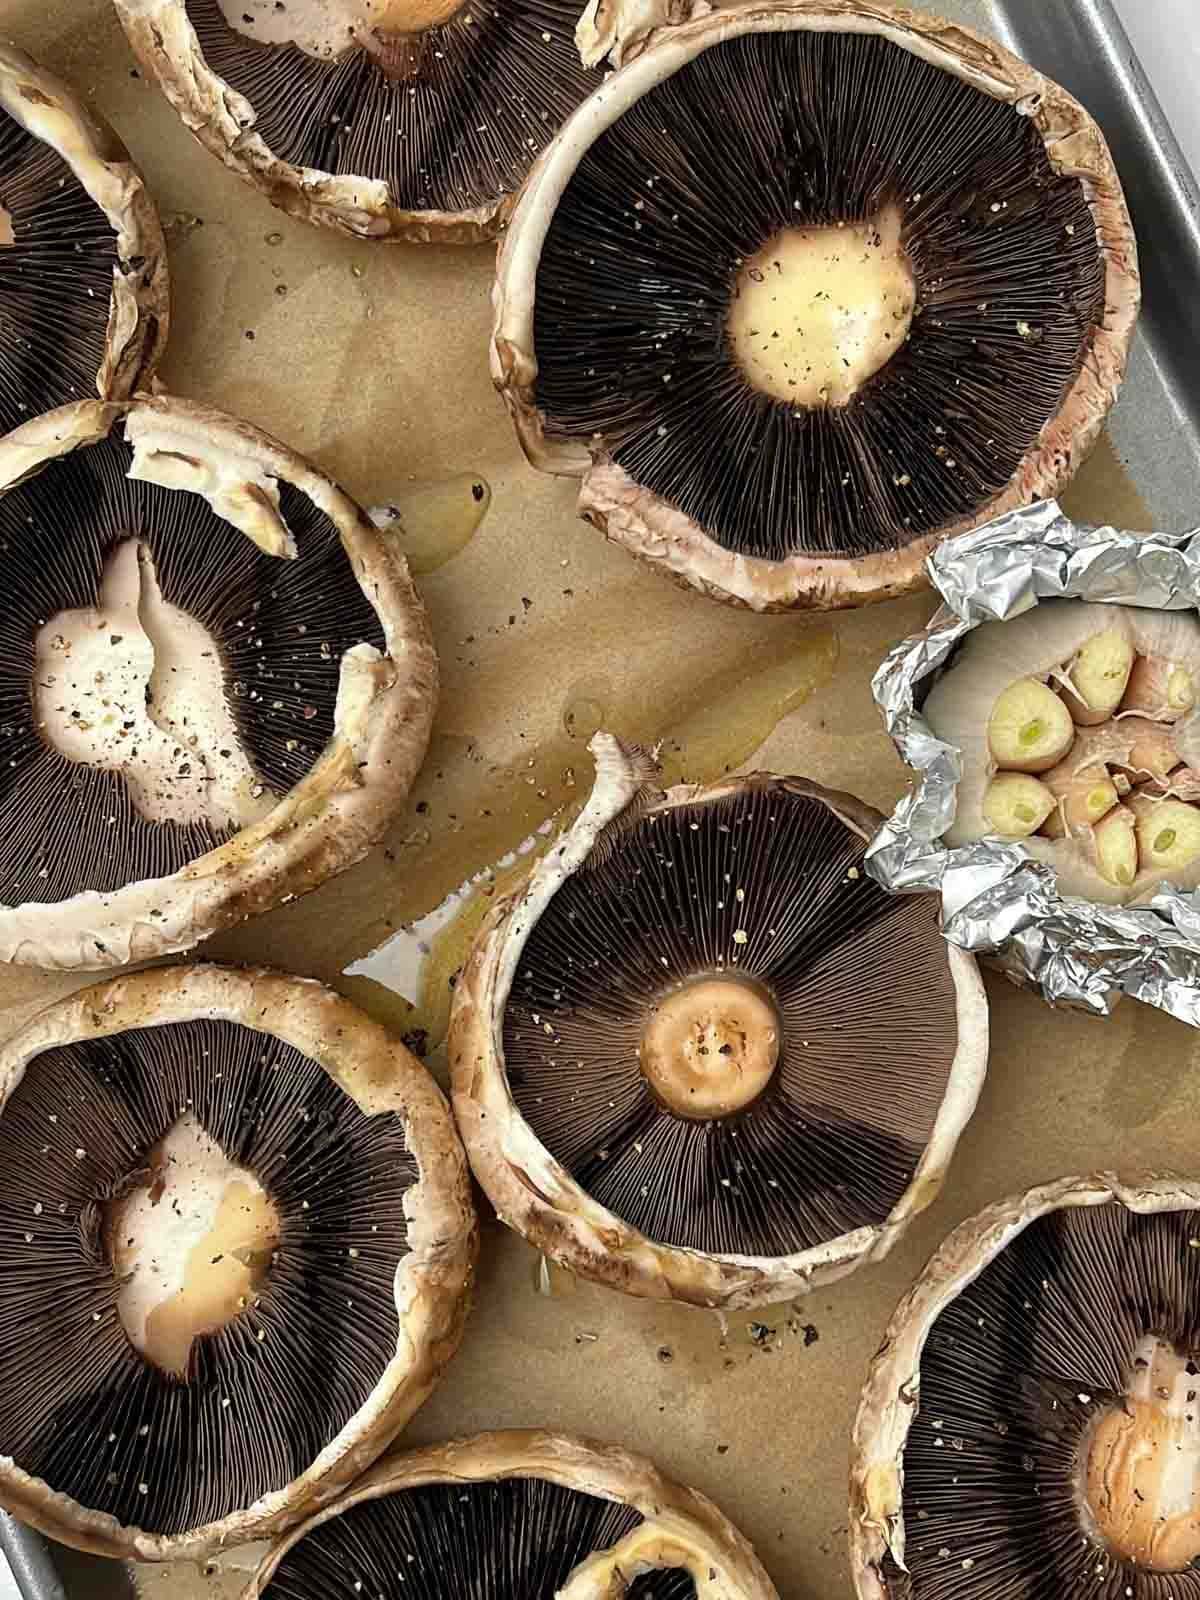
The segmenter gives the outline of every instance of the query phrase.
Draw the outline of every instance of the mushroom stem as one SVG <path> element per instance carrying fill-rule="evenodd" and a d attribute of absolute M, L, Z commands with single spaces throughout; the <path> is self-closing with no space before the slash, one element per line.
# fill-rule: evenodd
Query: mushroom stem
<path fill-rule="evenodd" d="M 661 1000 L 651 1013 L 644 1028 L 639 1053 L 641 1069 L 655 1095 L 668 1110 L 691 1120 L 707 1120 L 728 1116 L 752 1104 L 765 1090 L 777 1067 L 782 1024 L 773 998 L 760 986 L 742 977 L 721 973 L 689 982 Z"/>
<path fill-rule="evenodd" d="M 1086 1506 L 1100 1535 L 1121 1558 L 1156 1572 L 1184 1572 L 1200 1555 L 1200 1412 L 1194 1402 L 1197 1384 L 1195 1361 L 1156 1336 L 1141 1339 L 1133 1359 L 1133 1377 L 1124 1403 L 1103 1413 L 1085 1441 L 1082 1456 Z"/>

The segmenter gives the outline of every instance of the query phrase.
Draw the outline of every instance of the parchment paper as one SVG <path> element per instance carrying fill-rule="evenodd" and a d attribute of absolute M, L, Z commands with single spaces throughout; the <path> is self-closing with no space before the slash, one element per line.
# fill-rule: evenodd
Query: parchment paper
<path fill-rule="evenodd" d="M 430 1020 L 373 980 L 340 976 L 402 925 L 422 917 L 587 788 L 586 738 L 598 723 L 640 740 L 664 739 L 668 772 L 706 780 L 744 763 L 811 774 L 889 810 L 906 782 L 871 700 L 869 678 L 887 646 L 923 625 L 933 605 L 923 596 L 832 619 L 760 618 L 715 606 L 638 567 L 573 516 L 573 487 L 526 469 L 486 374 L 491 253 L 359 246 L 288 221 L 196 147 L 133 65 L 120 31 L 102 0 L 2 0 L 1 30 L 75 81 L 116 124 L 142 165 L 170 228 L 176 314 L 164 377 L 172 387 L 242 414 L 309 453 L 367 504 L 443 474 L 480 471 L 495 495 L 487 520 L 459 555 L 420 579 L 436 628 L 445 682 L 435 748 L 407 812 L 372 859 L 313 896 L 206 946 L 208 956 L 266 961 L 334 982 L 401 1029 Z M 752 1539 L 786 1600 L 835 1600 L 850 1593 L 844 1547 L 847 1440 L 859 1385 L 888 1314 L 932 1247 L 959 1218 L 1001 1194 L 1067 1170 L 1107 1164 L 1193 1167 L 1200 1076 L 1190 1071 L 1199 1043 L 1188 1028 L 1128 1004 L 1106 1023 L 1059 1013 L 989 977 L 994 1043 L 990 1081 L 941 1199 L 887 1264 L 752 1321 L 640 1303 L 553 1276 L 549 1296 L 536 1291 L 535 1257 L 521 1242 L 488 1224 L 478 1304 L 461 1357 L 408 1433 L 414 1444 L 485 1427 L 539 1423 L 627 1443 L 716 1498 Z M 1076 518 L 1149 528 L 1153 521 L 1106 443 L 1064 503 Z M 203 1577 L 194 1567 L 139 1575 L 139 1594 L 167 1600 L 212 1600 L 239 1592 L 239 1573 Z M 3 1026 L 13 1027 L 76 980 L 0 971 Z M 115 1570 L 63 1558 L 73 1600 L 115 1600 Z"/>

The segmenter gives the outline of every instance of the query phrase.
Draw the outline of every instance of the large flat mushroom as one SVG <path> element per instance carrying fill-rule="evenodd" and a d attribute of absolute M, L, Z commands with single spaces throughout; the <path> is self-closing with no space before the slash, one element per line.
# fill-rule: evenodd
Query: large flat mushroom
<path fill-rule="evenodd" d="M 663 1477 L 649 1462 L 620 1449 L 540 1431 L 490 1433 L 382 1461 L 344 1497 L 283 1540 L 267 1555 L 242 1600 L 337 1600 L 415 1592 L 424 1600 L 488 1600 L 527 1595 L 533 1600 L 604 1600 L 623 1594 L 634 1600 L 777 1600 L 774 1589 L 746 1540 L 708 1499 Z"/>
<path fill-rule="evenodd" d="M 140 175 L 114 131 L 66 85 L 14 46 L 0 41 L 0 336 L 0 435 L 47 410 L 90 397 L 121 399 L 149 383 L 166 339 L 168 320 L 167 256 L 157 214 Z"/>
<path fill-rule="evenodd" d="M 724 8 L 663 31 L 581 105 L 534 167 L 503 241 L 497 275 L 491 368 L 529 458 L 539 469 L 580 478 L 580 513 L 631 552 L 708 595 L 758 609 L 853 606 L 923 585 L 925 559 L 938 540 L 1059 490 L 1091 449 L 1121 381 L 1140 299 L 1136 244 L 1117 175 L 1098 127 L 1070 95 L 997 45 L 938 18 L 868 0 L 802 0 Z"/>
<path fill-rule="evenodd" d="M 188 127 L 206 147 L 288 213 L 366 239 L 471 243 L 493 237 L 503 228 L 528 168 L 564 119 L 601 78 L 582 66 L 574 45 L 578 0 L 379 0 L 182 0 L 115 0 L 130 43 Z"/>
<path fill-rule="evenodd" d="M 0 1050 L 0 1503 L 54 1538 L 105 1556 L 197 1560 L 226 1545 L 271 1536 L 341 1493 L 390 1442 L 427 1396 L 458 1345 L 468 1305 L 477 1238 L 466 1164 L 445 1100 L 423 1067 L 392 1037 L 342 998 L 312 982 L 254 970 L 172 966 L 115 979 L 51 1006 Z"/>
<path fill-rule="evenodd" d="M 120 405 L 80 404 L 43 416 L 0 441 L 0 540 L 6 557 L 0 614 L 0 959 L 56 967 L 103 967 L 191 947 L 214 931 L 311 889 L 367 853 L 403 800 L 427 748 L 438 674 L 426 616 L 394 539 L 374 528 L 356 504 L 300 457 L 246 424 L 174 398 L 142 398 Z"/>
<path fill-rule="evenodd" d="M 789 1298 L 882 1256 L 936 1193 L 983 1082 L 987 1050 L 987 1007 L 974 962 L 941 939 L 931 899 L 889 897 L 862 872 L 863 854 L 879 818 L 862 802 L 802 780 L 764 775 L 660 792 L 647 757 L 598 734 L 596 786 L 578 819 L 484 925 L 456 991 L 450 1039 L 455 1108 L 475 1173 L 503 1221 L 569 1269 L 633 1294 L 739 1308 Z"/>
<path fill-rule="evenodd" d="M 850 1530 L 853 1574 L 859 1600 L 1191 1600 L 1200 1586 L 1200 1184 L 1162 1173 L 1126 1180 L 1105 1173 L 1057 1180 L 992 1206 L 954 1230 L 893 1317 L 865 1387 L 855 1430 Z"/>

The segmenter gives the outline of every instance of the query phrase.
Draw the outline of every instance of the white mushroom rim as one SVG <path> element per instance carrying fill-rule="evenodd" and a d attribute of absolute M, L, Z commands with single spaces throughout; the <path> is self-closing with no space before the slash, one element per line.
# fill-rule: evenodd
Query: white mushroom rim
<path fill-rule="evenodd" d="M 73 578 L 63 586 L 85 602 L 45 618 L 30 642 L 35 708 L 32 721 L 6 724 L 10 778 L 28 811 L 36 791 L 59 819 L 46 824 L 44 844 L 19 833 L 19 812 L 10 815 L 4 856 L 8 905 L 0 908 L 0 959 L 54 967 L 104 967 L 190 947 L 216 929 L 306 891 L 366 853 L 403 800 L 425 752 L 436 698 L 436 661 L 425 614 L 394 539 L 375 529 L 357 506 L 306 462 L 252 427 L 175 398 L 160 396 L 117 405 L 83 402 L 34 420 L 0 441 L 0 520 L 12 541 L 36 550 L 44 519 L 34 515 L 41 496 L 54 493 L 66 523 L 52 551 L 67 552 L 95 521 L 104 566 L 95 589 Z M 90 806 L 106 811 L 89 825 L 111 831 L 81 856 L 79 836 L 53 834 L 68 823 L 87 835 Z M 18 632 L 28 626 L 18 565 L 5 598 Z M 65 791 L 79 815 L 50 800 Z M 298 542 L 288 516 L 306 529 Z"/>
<path fill-rule="evenodd" d="M 576 821 L 535 866 L 524 888 L 494 912 L 482 931 L 457 991 L 450 1039 L 455 1108 L 473 1166 L 503 1220 L 563 1264 L 634 1294 L 677 1298 L 708 1306 L 745 1307 L 791 1297 L 885 1255 L 913 1217 L 932 1201 L 941 1185 L 959 1135 L 972 1114 L 987 1067 L 987 1004 L 975 965 L 938 945 L 951 989 L 956 1041 L 930 1132 L 903 1191 L 885 1219 L 791 1254 L 774 1256 L 672 1247 L 650 1238 L 595 1199 L 545 1147 L 516 1103 L 506 1066 L 504 1026 L 517 969 L 533 930 L 560 889 L 600 847 L 643 818 L 738 790 L 738 780 L 706 791 L 683 787 L 664 795 L 653 787 L 654 765 L 641 751 L 628 749 L 610 735 L 597 734 L 590 747 L 597 761 L 594 792 Z M 875 816 L 858 802 L 822 791 L 820 799 L 854 839 L 869 839 Z M 751 990 L 750 1017 L 762 1014 Z M 751 1058 L 749 1072 L 758 1073 L 764 1064 Z M 748 1063 L 735 1049 L 739 1070 Z"/>
<path fill-rule="evenodd" d="M 103 331 L 101 359 L 87 386 L 102 399 L 123 399 L 137 386 L 148 385 L 166 339 L 169 315 L 166 247 L 157 215 L 141 177 L 114 132 L 63 83 L 12 45 L 0 43 L 0 109 L 35 139 L 54 151 L 105 218 L 116 241 L 108 303 L 99 323 Z M 11 214 L 0 209 L 3 220 L 3 245 L 14 245 Z M 71 326 L 71 307 L 62 307 L 62 321 L 55 324 L 60 338 Z M 72 397 L 65 393 L 42 396 L 42 405 L 62 403 Z"/>
<path fill-rule="evenodd" d="M 923 561 L 938 540 L 1030 500 L 1058 491 L 1092 446 L 1122 377 L 1140 299 L 1136 246 L 1115 169 L 1099 132 L 1086 113 L 1066 92 L 1002 49 L 965 29 L 909 11 L 901 13 L 868 0 L 831 0 L 826 5 L 757 5 L 716 11 L 650 34 L 648 43 L 581 106 L 534 167 L 504 239 L 497 270 L 491 361 L 494 381 L 508 404 L 525 453 L 539 469 L 581 478 L 579 512 L 632 552 L 712 596 L 759 609 L 854 605 L 906 591 L 924 582 Z M 903 547 L 827 554 L 822 546 L 774 557 L 718 541 L 705 514 L 684 509 L 614 457 L 596 427 L 551 427 L 537 388 L 540 367 L 534 316 L 539 274 L 552 224 L 583 159 L 631 107 L 713 46 L 745 36 L 798 32 L 871 36 L 888 42 L 998 102 L 1011 106 L 1037 130 L 1054 173 L 1078 179 L 1092 213 L 1103 260 L 1103 308 L 1078 374 L 1010 477 L 968 514 L 947 515 L 938 528 L 917 532 Z M 637 35 L 655 7 L 617 7 L 617 37 L 627 19 Z M 856 336 L 852 362 L 865 375 L 879 366 L 878 351 L 863 363 Z M 898 321 L 905 321 L 906 293 L 902 283 L 895 290 Z M 601 7 L 607 40 L 612 31 L 608 8 Z M 639 461 L 651 448 L 638 434 Z M 826 403 L 841 398 L 823 386 Z M 909 483 L 902 465 L 894 481 Z"/>
<path fill-rule="evenodd" d="M 927 1342 L 938 1319 L 1029 1226 L 1058 1212 L 1114 1206 L 1143 1218 L 1200 1209 L 1200 1183 L 1165 1173 L 1123 1180 L 1110 1172 L 1060 1179 L 991 1206 L 959 1226 L 935 1254 L 892 1318 L 866 1383 L 855 1424 L 851 1475 L 850 1542 L 852 1571 L 859 1600 L 891 1600 L 887 1574 L 906 1574 L 918 1530 L 907 1526 L 904 1509 L 906 1445 L 921 1408 L 921 1368 Z M 1080 1458 L 1072 1470 L 1082 1475 L 1077 1502 L 1061 1509 L 1080 1525 L 1064 1528 L 1060 1548 L 1073 1561 L 1126 1594 L 1135 1593 L 1114 1563 L 1158 1567 L 1157 1582 L 1188 1561 L 1142 1561 L 1157 1540 L 1156 1532 L 1137 1539 L 1138 1555 L 1120 1547 L 1131 1532 L 1105 1504 L 1098 1515 L 1090 1500 L 1093 1460 Z M 1143 1522 L 1163 1509 L 1163 1523 L 1186 1520 L 1193 1533 L 1200 1457 L 1192 1417 L 1187 1428 L 1173 1390 L 1193 1402 L 1196 1380 L 1182 1374 L 1182 1357 L 1158 1397 L 1179 1425 L 1156 1426 L 1157 1445 L 1148 1436 L 1146 1453 L 1181 1454 L 1150 1469 L 1161 1489 L 1147 1500 Z M 1122 1394 L 1074 1393 L 1069 1379 L 1061 1386 L 1065 1428 L 1068 1400 L 1082 1408 L 1099 1406 L 1100 1430 L 1081 1434 L 1080 1450 L 1105 1452 L 1116 1476 L 1108 1479 L 1106 1494 L 1118 1489 L 1132 1502 L 1143 1502 L 1138 1450 L 1118 1458 L 1104 1432 L 1105 1407 L 1123 1408 Z M 986 1586 L 996 1574 L 986 1558 L 971 1559 L 969 1535 L 961 1552 L 950 1552 L 940 1568 L 950 1577 L 974 1570 Z M 1153 1370 L 1139 1343 L 1123 1352 L 1131 1373 L 1129 1395 L 1139 1388 L 1138 1370 Z M 946 1476 L 956 1472 L 952 1437 L 946 1435 Z M 1037 1377 L 1051 1384 L 1057 1375 L 1050 1371 Z"/>
<path fill-rule="evenodd" d="M 457 1347 L 469 1302 L 477 1239 L 466 1164 L 445 1100 L 427 1072 L 397 1041 L 341 997 L 317 983 L 256 969 L 173 966 L 122 977 L 79 992 L 40 1014 L 0 1050 L 0 1128 L 36 1059 L 47 1051 L 120 1039 L 121 1035 L 196 1024 L 229 1025 L 263 1037 L 263 1051 L 282 1043 L 319 1070 L 314 1077 L 347 1097 L 370 1129 L 396 1119 L 416 1175 L 402 1196 L 405 1244 L 391 1278 L 396 1338 L 375 1382 L 334 1437 L 326 1439 L 290 1482 L 209 1522 L 165 1533 L 141 1527 L 84 1504 L 21 1468 L 11 1456 L 0 1456 L 0 1501 L 14 1513 L 57 1540 L 107 1556 L 148 1560 L 201 1559 L 224 1546 L 275 1535 L 340 1494 L 391 1441 L 428 1395 Z M 114 1239 L 104 1223 L 96 1245 L 112 1259 L 114 1305 L 133 1349 L 146 1350 L 140 1313 L 148 1308 L 136 1275 L 118 1286 L 114 1274 L 137 1269 L 145 1246 L 157 1246 L 160 1258 L 150 1312 L 180 1309 L 188 1287 L 174 1270 L 177 1243 L 186 1250 L 213 1237 L 191 1226 L 191 1207 L 172 1199 L 169 1216 L 138 1230 L 133 1260 L 123 1253 L 130 1210 L 153 1208 L 136 1185 L 117 1193 L 123 1231 Z M 167 1138 L 201 1151 L 205 1170 L 228 1192 L 237 1164 L 213 1168 L 211 1142 L 192 1139 L 198 1125 L 186 1106 Z M 163 1170 L 156 1194 L 168 1198 L 192 1179 L 186 1166 L 176 1174 Z M 146 1360 L 159 1366 L 179 1328 L 166 1323 Z M 51 1142 L 69 1127 L 72 1108 L 65 1103 L 50 1119 Z M 47 1226 L 54 1207 L 37 1205 L 29 1218 L 31 1231 Z M 177 1387 L 209 1382 L 205 1367 L 173 1380 Z M 153 1427 L 147 1426 L 120 1450 L 153 1445 Z M 220 1467 L 236 1481 L 254 1451 Z M 84 1169 L 92 1153 L 80 1145 L 67 1167 Z M 205 1280 L 199 1275 L 200 1300 L 182 1309 L 204 1314 Z M 143 1504 L 153 1504 L 161 1484 L 142 1484 Z M 109 1483 L 133 1470 L 123 1452 Z M 244 1353 L 263 1348 L 250 1333 L 239 1347 Z M 250 1262 L 266 1279 L 274 1269 L 269 1260 Z M 190 1458 L 167 1475 L 186 1479 Z M 224 1427 L 235 1412 L 216 1410 Z M 228 1303 L 217 1320 L 226 1321 L 236 1302 Z"/>
<path fill-rule="evenodd" d="M 774 1589 L 746 1540 L 707 1498 L 662 1476 L 648 1461 L 619 1448 L 539 1431 L 493 1433 L 396 1456 L 379 1464 L 350 1492 L 279 1543 L 265 1559 L 241 1600 L 271 1600 L 274 1578 L 290 1555 L 302 1555 L 305 1540 L 322 1531 L 336 1536 L 336 1520 L 356 1508 L 411 1491 L 441 1485 L 465 1495 L 469 1486 L 528 1480 L 549 1484 L 636 1513 L 640 1519 L 615 1545 L 595 1551 L 571 1571 L 556 1593 L 571 1600 L 598 1600 L 625 1591 L 638 1576 L 668 1569 L 690 1575 L 699 1600 L 776 1600 Z M 543 1555 L 531 1528 L 528 1547 Z"/>

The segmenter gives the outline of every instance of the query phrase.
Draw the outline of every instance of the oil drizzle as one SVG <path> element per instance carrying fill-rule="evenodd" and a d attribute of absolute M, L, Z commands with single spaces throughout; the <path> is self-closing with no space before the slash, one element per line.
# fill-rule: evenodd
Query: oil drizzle
<path fill-rule="evenodd" d="M 571 687 L 560 719 L 566 734 L 517 771 L 492 775 L 506 802 L 468 828 L 442 838 L 434 849 L 428 828 L 417 827 L 406 838 L 421 858 L 401 879 L 401 902 L 373 927 L 395 930 L 344 968 L 338 985 L 375 1015 L 398 1029 L 421 1054 L 436 1052 L 444 1042 L 456 977 L 490 908 L 519 883 L 582 796 L 586 783 L 586 740 L 602 725 L 628 740 L 658 749 L 663 785 L 711 782 L 736 770 L 760 748 L 779 723 L 831 679 L 839 654 L 838 636 L 830 625 L 808 626 L 796 636 L 753 651 L 735 674 L 719 674 L 675 706 L 655 706 L 650 685 L 640 706 L 617 705 L 609 687 L 592 678 Z M 444 876 L 436 894 L 415 905 L 422 868 L 427 884 L 444 874 L 447 856 L 457 864 L 482 857 L 485 864 L 446 890 Z"/>
<path fill-rule="evenodd" d="M 466 547 L 486 516 L 493 495 L 487 480 L 479 473 L 461 473 L 440 481 L 415 485 L 370 512 L 374 523 L 395 538 L 414 575 L 428 575 L 446 564 Z"/>

